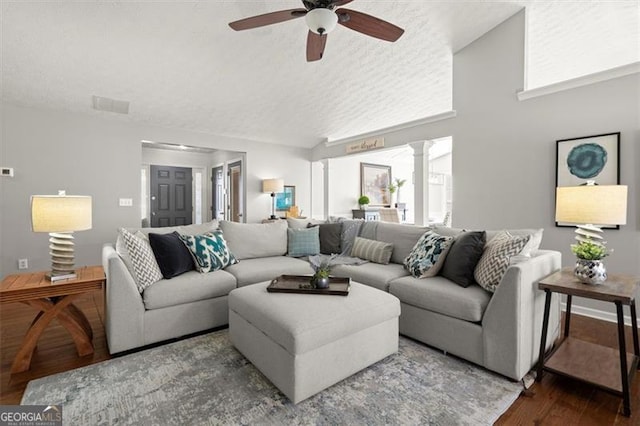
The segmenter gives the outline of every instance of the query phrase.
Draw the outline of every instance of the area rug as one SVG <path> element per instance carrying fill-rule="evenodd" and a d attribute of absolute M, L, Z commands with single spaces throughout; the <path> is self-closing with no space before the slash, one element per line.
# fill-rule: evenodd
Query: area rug
<path fill-rule="evenodd" d="M 515 400 L 522 389 L 520 384 L 400 336 L 399 352 L 348 378 L 297 405 L 292 403 L 230 344 L 227 329 L 169 344 L 85 367 L 31 381 L 26 388 L 21 404 L 63 405 L 63 424 L 74 425 L 153 424 L 200 425 L 269 424 L 273 425 L 322 424 L 374 425 L 378 424 L 491 425 Z"/>

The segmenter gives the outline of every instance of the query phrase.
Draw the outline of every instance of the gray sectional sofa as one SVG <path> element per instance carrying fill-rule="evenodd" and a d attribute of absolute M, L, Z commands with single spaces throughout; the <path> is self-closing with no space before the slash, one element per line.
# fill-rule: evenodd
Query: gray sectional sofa
<path fill-rule="evenodd" d="M 337 276 L 345 276 L 396 296 L 401 301 L 400 333 L 467 360 L 515 380 L 521 379 L 536 363 L 539 348 L 545 294 L 537 289 L 537 281 L 561 268 L 560 252 L 545 250 L 534 250 L 529 257 L 509 266 L 495 292 L 490 293 L 477 285 L 462 287 L 441 276 L 414 279 L 403 266 L 403 260 L 428 228 L 383 222 L 379 222 L 368 230 L 368 238 L 393 244 L 393 253 L 389 264 L 366 263 L 358 265 L 338 265 L 331 272 Z M 231 251 L 240 262 L 221 270 L 204 274 L 194 270 L 168 280 L 163 279 L 153 284 L 140 295 L 121 240 L 103 247 L 103 264 L 107 275 L 106 298 L 106 331 L 109 349 L 112 354 L 200 331 L 228 324 L 228 294 L 235 288 L 270 280 L 281 274 L 312 274 L 313 270 L 306 259 L 287 257 L 287 221 L 263 224 L 214 223 L 173 228 L 143 228 L 142 233 L 167 233 L 176 230 L 181 233 L 195 235 L 217 228 L 221 229 Z M 547 347 L 551 346 L 559 331 L 559 299 L 553 298 Z M 444 235 L 454 236 L 462 230 L 446 228 L 434 230 Z M 487 231 L 488 242 L 498 231 Z M 533 232 L 529 230 L 515 230 L 515 234 Z"/>

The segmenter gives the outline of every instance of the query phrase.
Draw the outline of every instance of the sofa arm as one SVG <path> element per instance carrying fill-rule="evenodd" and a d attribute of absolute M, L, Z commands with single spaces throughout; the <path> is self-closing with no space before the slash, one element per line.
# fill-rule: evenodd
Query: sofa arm
<path fill-rule="evenodd" d="M 485 367 L 519 381 L 534 366 L 538 359 L 544 309 L 545 293 L 537 288 L 538 281 L 561 268 L 561 253 L 556 251 L 540 250 L 529 260 L 510 266 L 506 272 L 488 305 L 482 321 L 483 330 L 484 360 Z M 558 294 L 554 294 L 552 300 L 546 349 L 554 342 L 559 332 L 560 307 Z"/>
<path fill-rule="evenodd" d="M 133 278 L 112 244 L 104 244 L 102 254 L 102 261 L 106 276 L 105 326 L 106 334 L 109 350 L 111 354 L 144 345 L 144 314 L 145 310 L 142 298 L 137 288 Z"/>

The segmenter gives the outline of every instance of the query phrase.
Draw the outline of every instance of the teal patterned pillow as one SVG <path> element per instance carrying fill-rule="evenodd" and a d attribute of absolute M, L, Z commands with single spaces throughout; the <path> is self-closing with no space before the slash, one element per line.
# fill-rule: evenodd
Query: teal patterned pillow
<path fill-rule="evenodd" d="M 416 278 L 423 278 L 435 276 L 441 268 L 445 258 L 454 238 L 440 235 L 431 231 L 427 231 L 418 241 L 404 261 L 405 268 Z"/>
<path fill-rule="evenodd" d="M 199 272 L 204 273 L 211 272 L 222 269 L 230 265 L 238 263 L 238 261 L 229 250 L 221 231 L 217 230 L 211 232 L 199 235 L 179 235 L 182 240 L 189 249 L 193 257 Z"/>
<path fill-rule="evenodd" d="M 288 238 L 288 255 L 292 257 L 299 257 L 319 254 L 320 252 L 319 227 L 312 227 L 314 228 L 298 229 L 287 228 Z"/>

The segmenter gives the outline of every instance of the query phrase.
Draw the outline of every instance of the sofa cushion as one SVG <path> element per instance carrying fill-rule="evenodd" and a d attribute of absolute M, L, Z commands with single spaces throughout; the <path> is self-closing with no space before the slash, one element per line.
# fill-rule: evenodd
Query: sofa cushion
<path fill-rule="evenodd" d="M 286 220 L 289 228 L 296 229 L 303 229 L 309 227 L 309 225 L 314 225 L 325 224 L 327 221 L 308 218 L 297 218 L 287 217 Z"/>
<path fill-rule="evenodd" d="M 340 254 L 341 252 L 340 240 L 342 228 L 342 223 L 331 223 L 317 224 L 309 223 L 306 227 L 319 227 L 320 253 L 323 254 Z"/>
<path fill-rule="evenodd" d="M 385 222 L 377 222 L 376 240 L 393 244 L 393 252 L 391 258 L 391 263 L 403 264 L 404 260 L 409 254 L 419 239 L 430 228 L 426 227 Z"/>
<path fill-rule="evenodd" d="M 491 294 L 475 284 L 466 287 L 462 287 L 443 277 L 439 276 L 421 279 L 409 276 L 393 280 L 390 284 L 389 292 L 399 298 L 401 302 L 420 308 L 463 320 L 475 322 L 481 321 L 485 310 L 491 298 Z"/>
<path fill-rule="evenodd" d="M 486 233 L 483 231 L 475 231 L 471 232 L 464 232 L 456 237 L 453 242 L 445 259 L 440 275 L 450 280 L 463 287 L 467 287 L 474 283 L 474 271 L 479 260 L 482 255 L 486 239 Z"/>
<path fill-rule="evenodd" d="M 135 235 L 121 227 L 120 233 L 123 237 L 132 266 L 134 270 L 134 277 L 139 292 L 142 293 L 145 289 L 163 278 L 162 273 L 158 265 L 149 242 L 146 237 L 139 230 Z"/>
<path fill-rule="evenodd" d="M 298 257 L 316 255 L 320 253 L 319 228 L 315 227 L 302 229 L 293 229 L 291 228 L 287 229 L 288 243 L 288 255 L 292 257 Z"/>
<path fill-rule="evenodd" d="M 194 235 L 203 234 L 218 229 L 219 225 L 218 221 L 214 219 L 214 220 L 200 224 L 183 225 L 181 226 L 165 227 L 151 228 L 153 227 L 139 228 L 134 228 L 135 232 L 138 230 L 147 236 L 149 233 L 166 234 L 176 231 L 182 235 Z M 131 229 L 127 228 L 130 232 Z"/>
<path fill-rule="evenodd" d="M 196 224 L 172 227 L 144 228 L 123 228 L 134 234 L 139 231 L 146 237 L 150 233 L 164 234 L 171 233 L 175 231 L 182 235 L 196 235 L 205 233 L 217 229 L 219 224 L 217 220 L 213 220 L 202 224 Z M 116 243 L 116 251 L 125 264 L 127 268 L 133 277 L 136 276 L 134 268 L 123 238 L 120 232 L 118 232 Z"/>
<path fill-rule="evenodd" d="M 257 283 L 263 281 L 271 280 L 283 274 L 294 275 L 310 275 L 314 272 L 308 261 L 286 256 L 277 256 L 273 257 L 266 257 L 262 258 L 246 259 L 235 265 L 230 266 L 225 270 L 236 277 L 238 287 Z"/>
<path fill-rule="evenodd" d="M 194 269 L 194 262 L 189 250 L 182 241 L 179 232 L 175 231 L 170 233 L 164 234 L 149 233 L 148 238 L 156 260 L 164 278 L 169 279 Z"/>
<path fill-rule="evenodd" d="M 249 224 L 226 221 L 221 221 L 220 225 L 230 250 L 238 260 L 254 258 L 259 258 L 285 255 L 287 251 L 287 222 L 282 220 L 276 222 L 261 224 Z"/>
<path fill-rule="evenodd" d="M 143 301 L 147 310 L 157 309 L 172 306 L 218 297 L 225 296 L 236 287 L 236 280 L 232 275 L 224 271 L 217 271 L 207 274 L 202 274 L 194 270 L 185 273 L 170 280 L 160 280 L 145 290 L 143 294 Z"/>
<path fill-rule="evenodd" d="M 417 278 L 424 278 L 436 275 L 443 265 L 452 242 L 454 238 L 440 235 L 432 231 L 427 231 L 418 241 L 412 250 L 403 262 L 405 267 L 411 275 Z"/>
<path fill-rule="evenodd" d="M 388 264 L 392 255 L 394 248 L 392 244 L 359 237 L 356 237 L 351 254 L 352 257 L 356 257 L 376 263 L 381 264 Z"/>
<path fill-rule="evenodd" d="M 238 263 L 237 259 L 230 251 L 220 229 L 201 235 L 181 235 L 180 237 L 190 252 L 199 272 L 206 273 L 226 268 L 228 266 Z"/>
<path fill-rule="evenodd" d="M 405 270 L 403 265 L 392 263 L 385 265 L 374 263 L 367 263 L 359 265 L 338 265 L 333 268 L 331 272 L 331 276 L 349 277 L 353 280 L 361 283 L 369 285 L 383 291 L 388 291 L 389 282 L 399 277 L 408 276 L 408 272 Z"/>
<path fill-rule="evenodd" d="M 508 231 L 503 231 L 492 239 L 486 246 L 480 260 L 476 266 L 474 276 L 479 285 L 491 292 L 495 291 L 510 264 L 511 257 L 516 255 L 521 252 L 530 239 L 531 235 L 513 236 Z"/>

